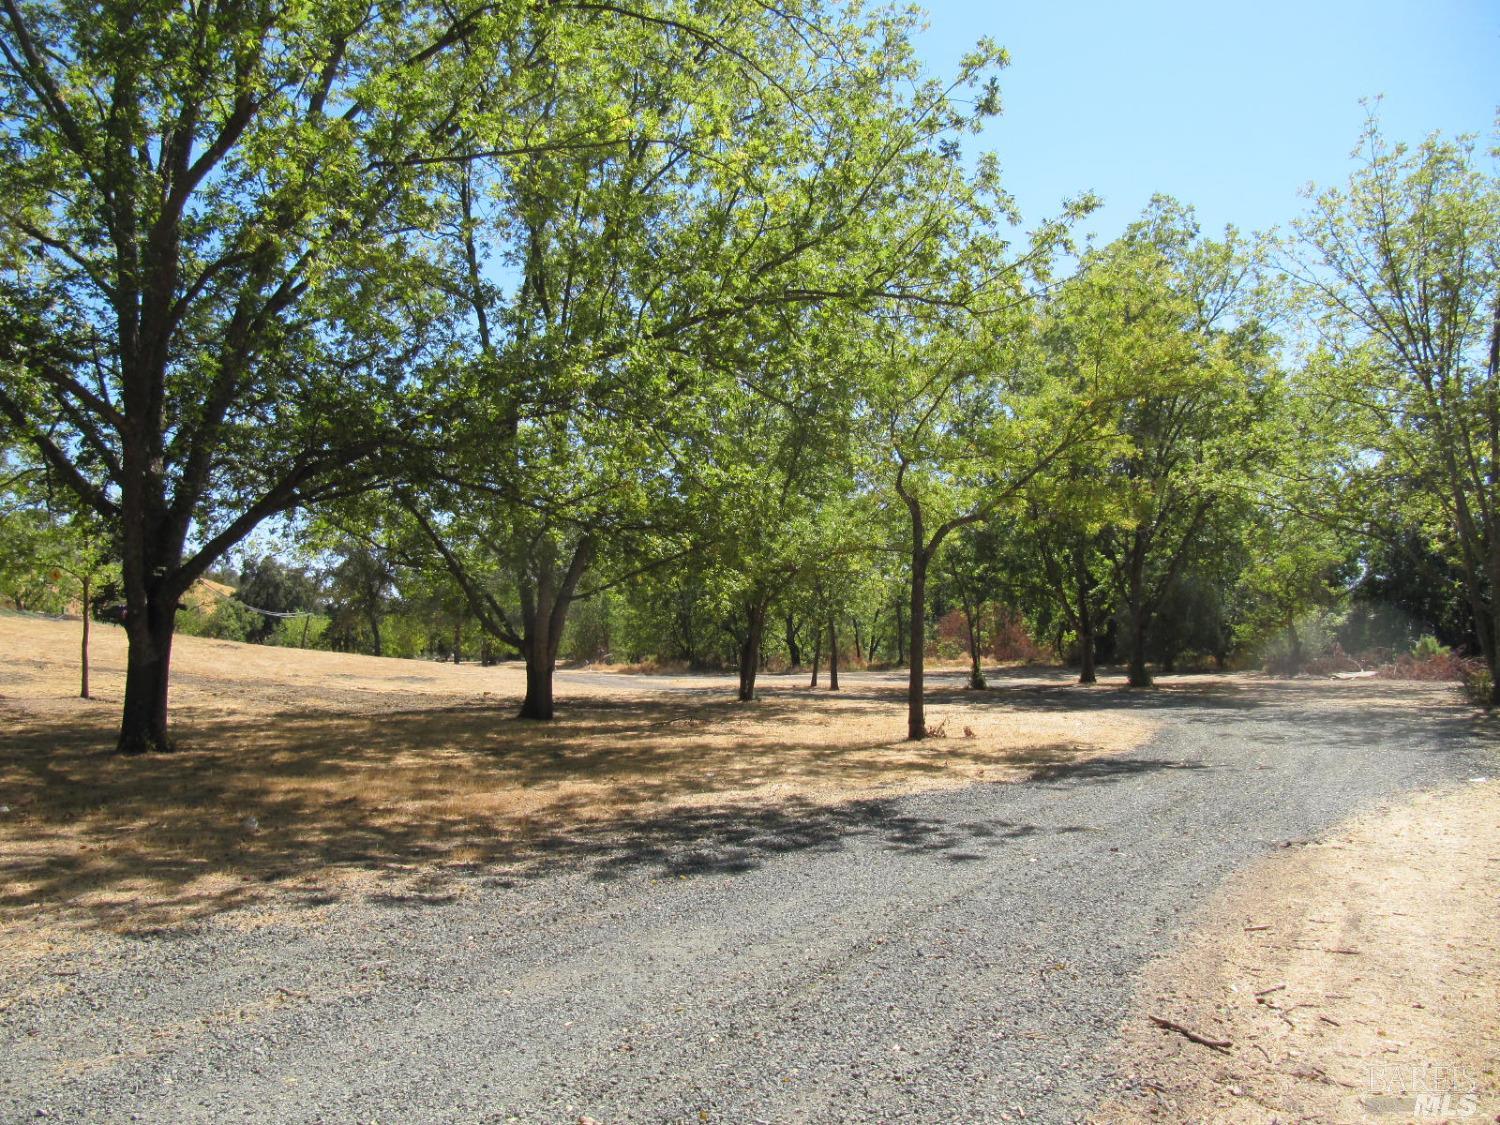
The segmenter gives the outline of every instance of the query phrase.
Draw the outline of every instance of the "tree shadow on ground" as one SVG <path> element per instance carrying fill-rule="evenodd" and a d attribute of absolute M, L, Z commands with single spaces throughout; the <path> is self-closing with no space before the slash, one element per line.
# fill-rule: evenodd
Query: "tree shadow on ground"
<path fill-rule="evenodd" d="M 521 879 L 578 867 L 605 879 L 643 868 L 673 874 L 744 870 L 778 854 L 839 847 L 848 838 L 876 835 L 889 847 L 974 861 L 988 847 L 1034 830 L 998 822 L 966 829 L 901 815 L 889 799 L 837 803 L 840 791 L 879 788 L 897 771 L 908 786 L 964 768 L 987 769 L 1000 761 L 1012 777 L 1077 760 L 1082 749 L 1060 742 L 998 752 L 978 740 L 948 739 L 914 745 L 861 732 L 887 729 L 888 708 L 873 701 L 843 701 L 820 719 L 834 734 L 809 725 L 805 700 L 772 698 L 747 707 L 726 699 L 654 698 L 582 701 L 556 724 L 521 723 L 493 702 L 358 716 L 339 711 L 303 711 L 232 717 L 186 707 L 179 712 L 180 753 L 125 760 L 112 755 L 113 711 L 106 706 L 37 714 L 0 707 L 8 731 L 0 761 L 0 843 L 8 857 L 0 891 L 0 921 L 42 914 L 82 927 L 152 929 L 278 897 L 315 907 L 354 893 L 433 907 L 452 900 L 452 880 L 482 869 Z M 826 802 L 774 791 L 783 786 L 829 795 Z"/>
<path fill-rule="evenodd" d="M 306 707 L 233 717 L 189 707 L 179 713 L 185 753 L 125 761 L 112 755 L 114 708 L 82 704 L 47 712 L 24 712 L 1 702 L 0 839 L 7 865 L 0 887 L 0 922 L 44 915 L 78 928 L 151 929 L 270 900 L 317 908 L 354 895 L 395 906 L 443 906 L 477 878 L 514 881 L 573 870 L 606 880 L 641 871 L 670 875 L 733 874 L 784 854 L 837 849 L 856 839 L 945 862 L 976 864 L 1008 844 L 1050 829 L 998 820 L 964 825 L 923 818 L 884 796 L 839 804 L 839 792 L 880 787 L 897 767 L 906 782 L 992 767 L 998 755 L 979 741 L 953 738 L 906 744 L 882 687 L 873 696 L 836 698 L 837 708 L 813 708 L 801 691 L 775 691 L 749 707 L 713 695 L 580 700 L 555 724 L 520 723 L 498 700 L 361 715 Z M 1175 721 L 1234 722 L 1223 734 L 1248 746 L 1297 738 L 1302 721 L 1318 723 L 1316 748 L 1389 740 L 1395 730 L 1437 750 L 1471 746 L 1489 722 L 1452 706 L 1331 707 L 1314 692 L 1205 684 L 1146 692 L 1028 684 L 982 692 L 936 691 L 932 702 L 1026 713 L 1171 711 Z M 1087 757 L 1077 745 L 1053 741 L 1003 753 L 1004 777 L 1064 789 L 1114 783 L 1154 772 L 1205 768 L 1156 753 Z"/>

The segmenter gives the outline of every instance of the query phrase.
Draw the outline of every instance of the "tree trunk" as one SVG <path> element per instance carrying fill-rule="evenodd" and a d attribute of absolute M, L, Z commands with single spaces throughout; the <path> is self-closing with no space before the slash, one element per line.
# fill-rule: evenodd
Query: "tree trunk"
<path fill-rule="evenodd" d="M 977 626 L 971 625 L 970 630 L 971 669 L 969 686 L 971 690 L 986 690 L 988 685 L 982 669 L 982 647 Z"/>
<path fill-rule="evenodd" d="M 896 667 L 903 666 L 906 662 L 905 646 L 906 642 L 906 625 L 903 614 L 903 607 L 898 596 L 895 607 L 896 623 L 895 634 L 897 651 Z"/>
<path fill-rule="evenodd" d="M 1073 551 L 1075 576 L 1077 587 L 1078 632 L 1080 653 L 1080 672 L 1078 682 L 1082 684 L 1093 684 L 1097 683 L 1096 664 L 1096 646 L 1095 625 L 1092 601 L 1092 580 L 1087 563 L 1087 559 L 1082 547 Z"/>
<path fill-rule="evenodd" d="M 829 691 L 840 691 L 838 675 L 838 637 L 835 619 L 830 618 L 829 625 Z"/>
<path fill-rule="evenodd" d="M 1128 684 L 1132 687 L 1149 687 L 1154 684 L 1146 663 L 1147 616 L 1149 612 L 1145 604 L 1144 575 L 1144 558 L 1145 548 L 1141 543 L 1137 532 L 1137 540 L 1130 563 L 1128 586 L 1128 610 L 1130 618 L 1130 644 L 1128 666 Z"/>
<path fill-rule="evenodd" d="M 822 646 L 822 630 L 815 630 L 814 649 L 810 688 L 818 688 Z"/>
<path fill-rule="evenodd" d="M 1096 660 L 1096 643 L 1091 620 L 1084 630 L 1080 632 L 1080 661 L 1081 665 L 1078 683 L 1086 685 L 1097 683 Z"/>
<path fill-rule="evenodd" d="M 141 612 L 128 609 L 127 626 L 128 645 L 126 682 L 121 726 L 117 744 L 118 753 L 128 755 L 170 751 L 173 747 L 167 731 L 169 669 L 175 622 L 176 598 L 164 598 L 159 588 L 153 590 Z"/>
<path fill-rule="evenodd" d="M 925 592 L 927 556 L 922 544 L 923 530 L 919 524 L 914 529 L 914 547 L 913 551 L 909 614 L 909 630 L 908 740 L 923 740 L 926 736 L 924 701 L 925 642 Z"/>
<path fill-rule="evenodd" d="M 790 669 L 794 671 L 801 668 L 801 651 L 797 641 L 797 630 L 793 614 L 787 614 L 785 620 L 785 637 L 790 663 Z"/>
<path fill-rule="evenodd" d="M 81 578 L 82 598 L 82 626 L 80 680 L 80 698 L 90 699 L 89 671 L 90 611 L 90 599 L 91 583 L 88 575 Z"/>
<path fill-rule="evenodd" d="M 1153 687 L 1153 679 L 1147 667 L 1146 654 L 1146 631 L 1138 614 L 1132 613 L 1130 632 L 1130 647 L 1128 667 L 1128 684 L 1132 687 Z"/>
<path fill-rule="evenodd" d="M 528 643 L 525 648 L 526 688 L 522 705 L 518 715 L 521 719 L 548 721 L 554 719 L 553 676 L 555 662 L 546 645 Z"/>
<path fill-rule="evenodd" d="M 749 702 L 755 698 L 756 678 L 759 666 L 766 606 L 763 602 L 757 602 L 750 607 L 748 613 L 748 627 L 739 652 L 739 681 L 738 698 L 740 702 Z"/>
<path fill-rule="evenodd" d="M 517 718 L 550 722 L 554 717 L 553 681 L 557 656 L 569 609 L 579 582 L 592 559 L 594 542 L 586 536 L 575 545 L 566 570 L 558 573 L 555 553 L 550 546 L 545 548 L 535 568 L 535 577 L 521 586 L 523 636 L 520 647 L 526 664 L 526 693 Z"/>
<path fill-rule="evenodd" d="M 453 649 L 453 661 L 455 665 L 461 665 L 462 659 L 462 643 L 463 613 L 458 613 L 455 619 Z"/>

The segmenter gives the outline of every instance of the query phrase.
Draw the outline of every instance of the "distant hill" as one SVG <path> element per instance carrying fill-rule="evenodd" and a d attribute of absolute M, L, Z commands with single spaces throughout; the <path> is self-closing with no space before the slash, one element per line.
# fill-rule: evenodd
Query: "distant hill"
<path fill-rule="evenodd" d="M 183 607 L 207 614 L 212 613 L 217 604 L 235 595 L 235 588 L 226 584 L 208 579 L 200 578 L 190 587 L 181 600 Z"/>

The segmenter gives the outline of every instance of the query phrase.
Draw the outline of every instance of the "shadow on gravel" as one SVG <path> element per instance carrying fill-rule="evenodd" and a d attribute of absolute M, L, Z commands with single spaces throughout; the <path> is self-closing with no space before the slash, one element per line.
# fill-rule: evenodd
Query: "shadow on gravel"
<path fill-rule="evenodd" d="M 669 876 L 721 875 L 747 872 L 771 858 L 795 853 L 839 851 L 858 839 L 874 839 L 888 852 L 958 863 L 980 862 L 1017 841 L 1045 835 L 1061 835 L 1089 831 L 1081 827 L 1043 828 L 1032 824 L 1001 820 L 956 823 L 918 817 L 899 811 L 895 800 L 866 800 L 832 807 L 799 802 L 752 808 L 733 806 L 691 809 L 614 824 L 596 831 L 559 833 L 531 840 L 527 852 L 512 857 L 517 867 L 510 878 L 542 877 L 561 866 L 585 869 L 597 880 L 612 880 L 643 870 Z"/>
<path fill-rule="evenodd" d="M 1035 770 L 1026 781 L 1057 789 L 1114 782 L 1165 772 L 1189 770 L 1205 770 L 1213 768 L 1202 762 L 1187 760 L 1169 760 L 1135 757 L 1112 757 L 1045 766 Z"/>

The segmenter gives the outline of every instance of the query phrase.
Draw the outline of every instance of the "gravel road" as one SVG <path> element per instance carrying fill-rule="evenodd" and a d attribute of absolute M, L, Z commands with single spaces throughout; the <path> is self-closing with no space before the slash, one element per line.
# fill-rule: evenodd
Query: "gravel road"
<path fill-rule="evenodd" d="M 7 1121 L 290 1122 L 429 1122 L 1077 1121 L 1112 1082 L 1096 1058 L 1127 1009 L 1134 976 L 1232 870 L 1398 793 L 1495 772 L 1496 758 L 1457 710 L 1311 704 L 1304 698 L 1189 691 L 1150 694 L 1029 689 L 1035 707 L 1128 707 L 1164 724 L 1143 750 L 1044 773 L 1023 784 L 991 785 L 829 809 L 711 810 L 626 825 L 609 834 L 558 835 L 524 868 L 456 874 L 430 894 L 375 895 L 339 904 L 316 926 L 219 918 L 147 937 L 109 938 L 72 956 L 52 989 L 29 989 L 0 1014 L 0 1117 Z"/>

